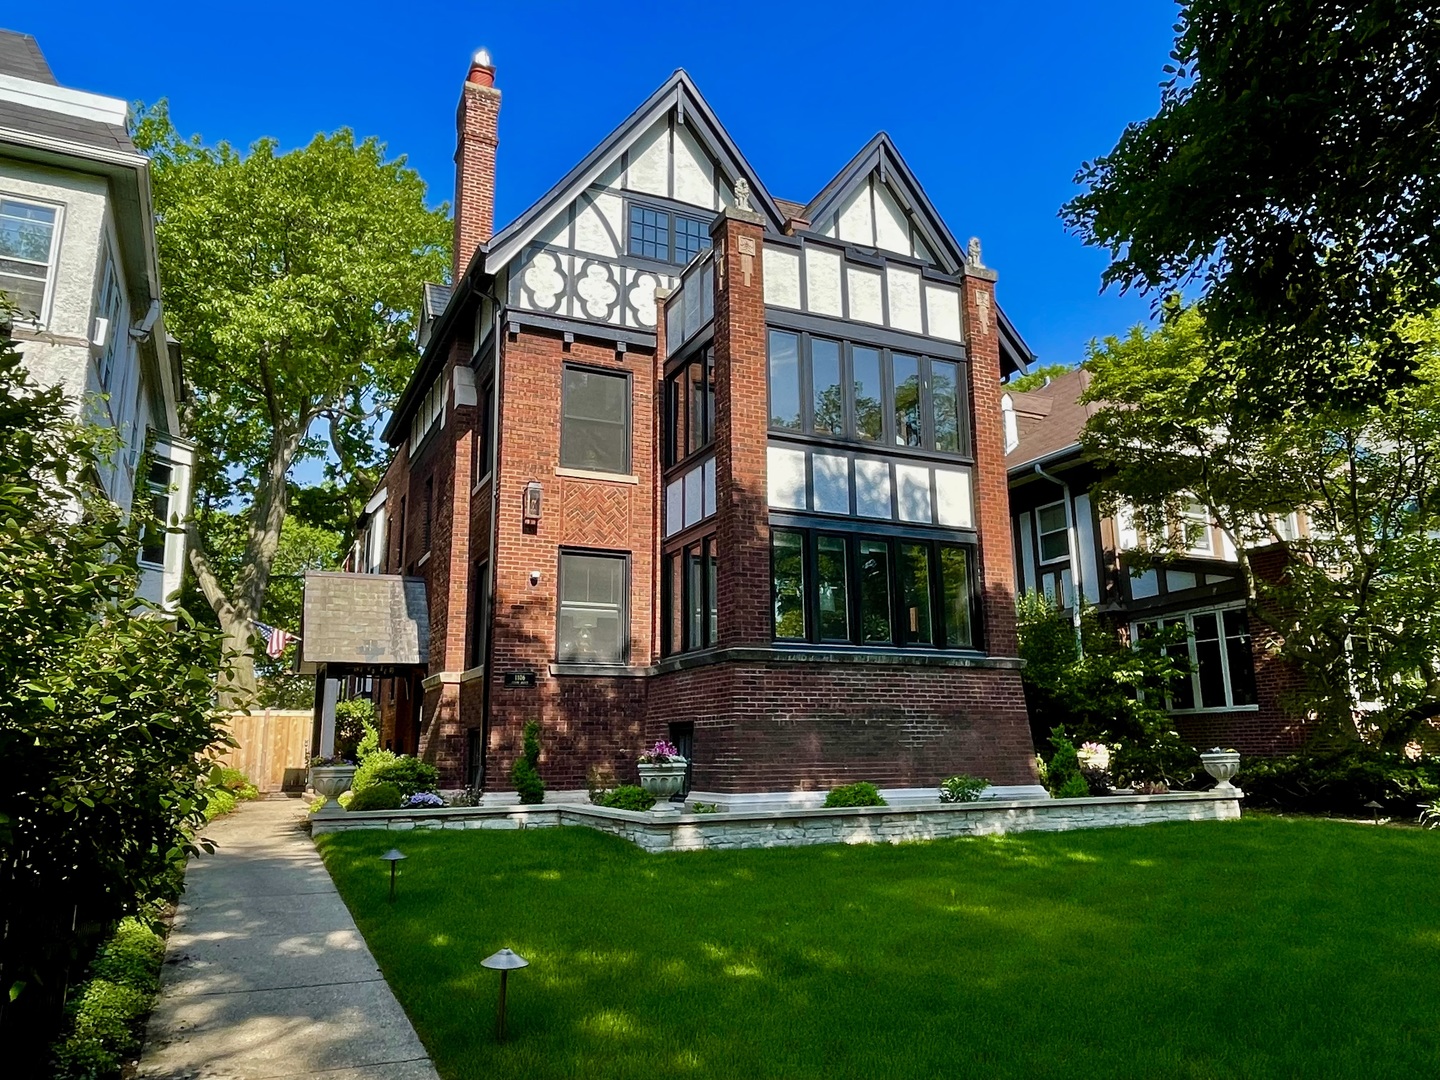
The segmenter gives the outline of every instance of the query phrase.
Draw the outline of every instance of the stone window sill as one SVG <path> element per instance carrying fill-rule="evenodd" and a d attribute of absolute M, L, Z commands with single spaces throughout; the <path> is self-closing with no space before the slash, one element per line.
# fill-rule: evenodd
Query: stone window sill
<path fill-rule="evenodd" d="M 601 482 L 638 485 L 638 476 L 634 474 L 623 474 L 559 467 L 555 471 L 555 475 L 559 477 Z"/>

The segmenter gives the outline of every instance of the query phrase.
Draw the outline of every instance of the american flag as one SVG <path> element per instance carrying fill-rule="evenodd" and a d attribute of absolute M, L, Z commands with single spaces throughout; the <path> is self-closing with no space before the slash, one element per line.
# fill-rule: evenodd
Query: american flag
<path fill-rule="evenodd" d="M 300 640 L 297 635 L 293 635 L 284 630 L 256 621 L 254 624 L 266 644 L 266 655 L 271 658 L 280 658 L 289 644 Z"/>

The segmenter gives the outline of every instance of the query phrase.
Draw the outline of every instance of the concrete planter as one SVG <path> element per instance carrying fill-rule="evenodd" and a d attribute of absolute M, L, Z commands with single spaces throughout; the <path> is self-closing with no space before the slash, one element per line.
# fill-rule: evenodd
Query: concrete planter
<path fill-rule="evenodd" d="M 1238 772 L 1240 764 L 1240 754 L 1235 751 L 1223 751 L 1217 749 L 1201 753 L 1202 764 L 1210 775 L 1218 781 L 1213 791 L 1228 793 L 1238 791 L 1230 781 Z"/>
<path fill-rule="evenodd" d="M 641 787 L 656 798 L 658 803 L 665 801 L 682 790 L 688 762 L 684 759 L 676 757 L 664 764 L 638 764 Z"/>
<path fill-rule="evenodd" d="M 338 796 L 350 788 L 356 769 L 354 765 L 343 765 L 341 766 L 311 766 L 309 778 L 310 787 L 333 804 Z"/>

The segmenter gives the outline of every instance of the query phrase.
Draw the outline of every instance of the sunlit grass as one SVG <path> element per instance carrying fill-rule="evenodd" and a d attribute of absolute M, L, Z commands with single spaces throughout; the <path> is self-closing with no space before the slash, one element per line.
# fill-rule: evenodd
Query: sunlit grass
<path fill-rule="evenodd" d="M 584 828 L 491 832 L 411 832 L 397 839 L 404 854 L 394 907 L 387 904 L 388 868 L 377 856 L 397 842 L 395 833 L 349 832 L 319 838 L 327 863 L 374 953 L 446 1080 L 500 1077 L 1332 1077 L 1440 1075 L 1440 1027 L 1433 1000 L 1440 946 L 1440 835 L 1323 821 L 1249 818 L 1239 821 L 868 847 L 827 847 L 655 856 Z M 506 945 L 532 961 L 510 979 L 509 1043 L 493 1041 L 498 978 L 478 961 Z"/>

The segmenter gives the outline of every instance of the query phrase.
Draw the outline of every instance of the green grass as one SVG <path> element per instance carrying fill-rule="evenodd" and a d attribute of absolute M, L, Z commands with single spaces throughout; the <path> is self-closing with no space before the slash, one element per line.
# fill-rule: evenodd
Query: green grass
<path fill-rule="evenodd" d="M 381 966 L 445 1078 L 770 1077 L 1411 1077 L 1440 1072 L 1440 1025 L 1434 994 L 1440 950 L 1440 834 L 1322 821 L 1250 817 L 1246 820 L 870 847 L 821 847 L 651 856 L 622 841 L 581 828 L 494 832 L 350 832 L 319 837 L 320 850 Z M 504 945 L 530 959 L 532 967 L 511 976 L 509 1043 L 493 1040 L 498 978 L 478 961 Z M 405 854 L 393 909 L 386 901 L 388 870 L 378 856 L 396 842 Z"/>

